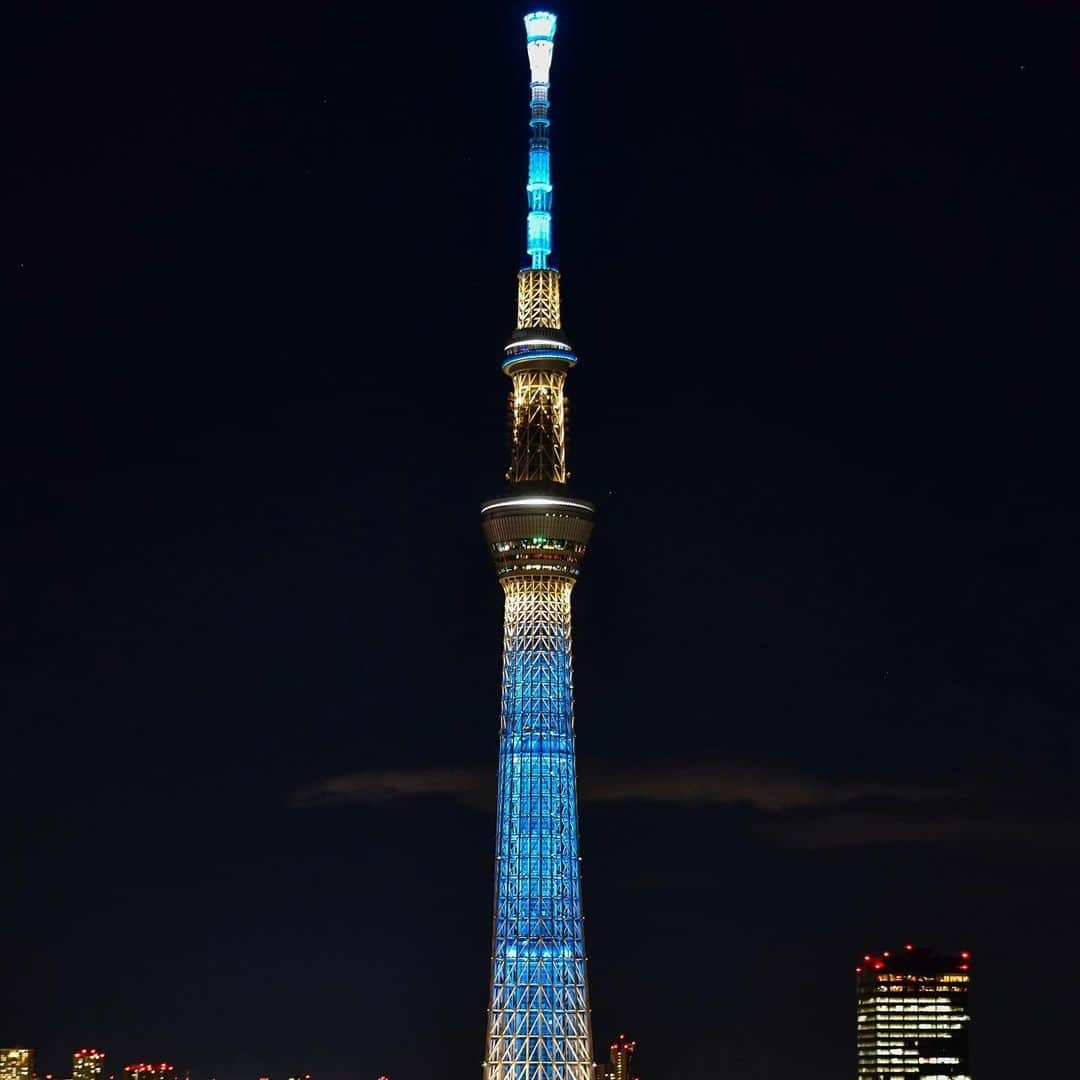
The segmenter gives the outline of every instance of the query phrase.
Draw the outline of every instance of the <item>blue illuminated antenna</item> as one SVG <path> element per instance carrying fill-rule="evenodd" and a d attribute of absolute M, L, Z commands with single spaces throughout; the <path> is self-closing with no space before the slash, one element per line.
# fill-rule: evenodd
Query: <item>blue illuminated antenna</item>
<path fill-rule="evenodd" d="M 524 16 L 531 77 L 529 168 L 527 186 L 528 208 L 526 235 L 526 249 L 534 269 L 546 269 L 552 249 L 551 236 L 551 221 L 552 191 L 550 163 L 549 118 L 550 73 L 557 19 L 556 15 L 542 10 Z"/>

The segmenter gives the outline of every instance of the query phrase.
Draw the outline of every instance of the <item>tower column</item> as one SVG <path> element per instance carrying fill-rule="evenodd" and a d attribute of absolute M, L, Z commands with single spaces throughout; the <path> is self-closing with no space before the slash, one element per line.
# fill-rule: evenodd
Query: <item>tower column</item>
<path fill-rule="evenodd" d="M 574 736 L 571 623 L 571 596 L 592 530 L 593 506 L 568 493 L 566 378 L 578 360 L 561 332 L 560 274 L 546 264 L 551 251 L 551 199 L 548 94 L 556 16 L 538 11 L 525 17 L 531 74 L 529 168 L 526 249 L 533 265 L 519 272 L 517 322 L 501 366 L 513 383 L 508 400 L 511 447 L 507 494 L 484 503 L 481 523 L 505 598 L 494 916 L 485 1080 L 594 1080 L 582 908 Z"/>

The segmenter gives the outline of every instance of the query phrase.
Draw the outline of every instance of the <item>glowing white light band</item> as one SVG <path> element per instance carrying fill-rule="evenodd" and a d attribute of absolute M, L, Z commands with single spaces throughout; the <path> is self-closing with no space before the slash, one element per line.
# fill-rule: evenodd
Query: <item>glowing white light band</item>
<path fill-rule="evenodd" d="M 528 346 L 545 346 L 569 352 L 571 351 L 564 343 L 549 339 L 525 339 L 517 341 L 513 341 L 505 348 L 508 350 Z"/>
<path fill-rule="evenodd" d="M 531 507 L 560 508 L 569 508 L 583 510 L 591 512 L 593 508 L 589 504 L 572 500 L 538 496 L 529 496 L 502 500 L 486 504 L 482 508 L 483 512 L 504 508 Z"/>

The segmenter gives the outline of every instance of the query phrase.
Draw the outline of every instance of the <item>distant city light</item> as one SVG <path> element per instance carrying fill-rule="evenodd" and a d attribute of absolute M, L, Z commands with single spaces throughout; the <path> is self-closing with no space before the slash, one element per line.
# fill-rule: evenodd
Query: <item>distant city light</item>
<path fill-rule="evenodd" d="M 85 1048 L 73 1054 L 72 1075 L 72 1080 L 98 1080 L 104 1070 L 105 1056 L 103 1052 L 90 1048 Z"/>
<path fill-rule="evenodd" d="M 21 1047 L 0 1048 L 0 1080 L 32 1080 L 33 1072 L 33 1049 Z"/>

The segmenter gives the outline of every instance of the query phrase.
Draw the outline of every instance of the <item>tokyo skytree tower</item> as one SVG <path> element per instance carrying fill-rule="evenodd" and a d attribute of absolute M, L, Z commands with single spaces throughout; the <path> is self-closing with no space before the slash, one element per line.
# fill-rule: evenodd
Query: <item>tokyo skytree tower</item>
<path fill-rule="evenodd" d="M 509 402 L 511 449 L 507 494 L 482 506 L 482 525 L 505 596 L 494 921 L 484 1080 L 592 1080 L 593 1065 L 580 880 L 571 661 L 571 597 L 593 524 L 593 507 L 567 491 L 565 380 L 577 361 L 561 329 L 559 275 L 550 265 L 552 192 L 549 145 L 549 78 L 557 16 L 540 11 L 525 16 L 531 92 L 526 249 L 532 264 L 518 273 L 517 327 L 506 348 L 502 368 L 512 381 Z"/>

